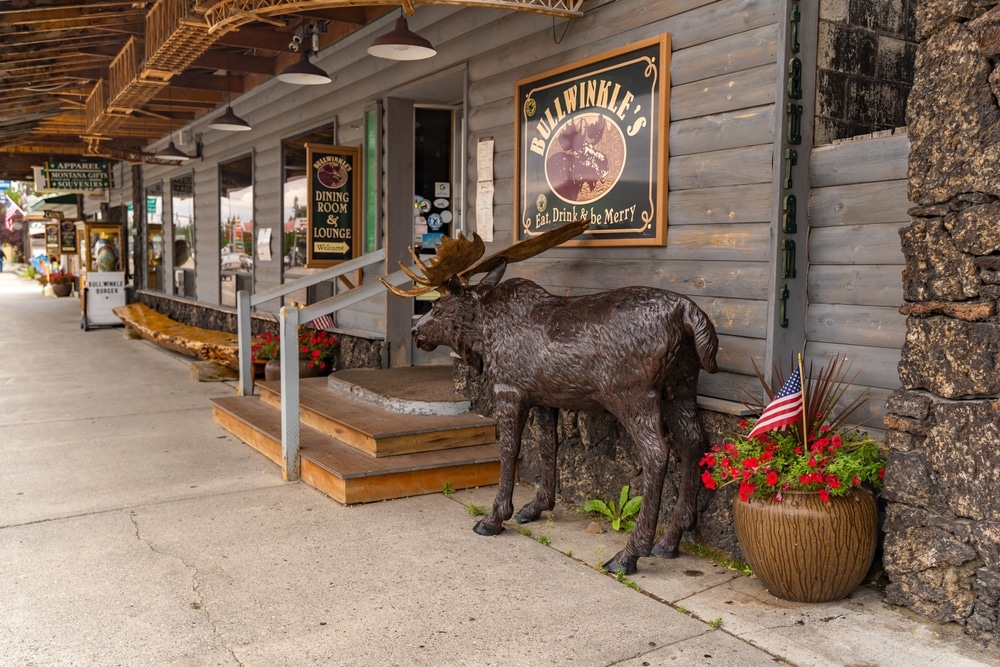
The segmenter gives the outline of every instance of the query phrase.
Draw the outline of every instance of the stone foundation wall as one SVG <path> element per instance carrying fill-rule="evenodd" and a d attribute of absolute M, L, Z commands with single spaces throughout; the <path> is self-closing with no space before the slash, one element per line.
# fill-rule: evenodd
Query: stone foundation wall
<path fill-rule="evenodd" d="M 179 300 L 144 292 L 128 294 L 129 302 L 141 301 L 158 312 L 184 324 L 210 330 L 235 332 L 237 328 L 237 318 L 234 312 L 210 307 L 203 304 Z M 388 342 L 341 334 L 336 334 L 340 341 L 340 356 L 338 367 L 342 369 L 353 368 L 382 368 L 384 359 L 388 356 L 386 350 Z M 251 328 L 253 335 L 260 335 L 268 331 L 279 334 L 279 323 L 274 320 L 256 317 L 251 317 Z"/>
<path fill-rule="evenodd" d="M 995 64 L 1000 53 L 1000 9 L 996 0 L 969 2 L 922 0 L 917 9 L 918 50 L 914 82 L 908 104 L 909 178 L 912 223 L 900 231 L 905 260 L 903 279 L 907 333 L 898 369 L 902 387 L 887 401 L 886 445 L 890 448 L 883 497 L 887 502 L 883 564 L 890 581 L 887 598 L 940 622 L 956 622 L 985 643 L 1000 647 L 1000 497 L 993 488 L 1000 473 L 1000 248 L 1000 71 Z"/>

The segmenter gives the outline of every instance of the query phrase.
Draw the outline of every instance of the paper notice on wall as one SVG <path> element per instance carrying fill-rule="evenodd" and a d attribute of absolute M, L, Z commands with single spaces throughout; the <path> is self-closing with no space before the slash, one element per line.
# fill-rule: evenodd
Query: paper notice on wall
<path fill-rule="evenodd" d="M 258 230 L 257 249 L 258 258 L 262 261 L 271 261 L 271 242 L 272 230 L 269 228 L 262 228 Z"/>
<path fill-rule="evenodd" d="M 493 229 L 494 225 L 493 214 L 494 181 L 493 170 L 494 138 L 490 136 L 479 139 L 477 147 L 477 179 L 476 218 L 477 232 L 484 241 L 489 242 L 493 241 Z"/>

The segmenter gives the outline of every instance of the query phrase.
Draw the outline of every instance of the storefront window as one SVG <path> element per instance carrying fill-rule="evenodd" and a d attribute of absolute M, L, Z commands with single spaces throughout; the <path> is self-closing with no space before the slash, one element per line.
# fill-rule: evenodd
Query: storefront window
<path fill-rule="evenodd" d="M 194 283 L 195 255 L 193 192 L 193 185 L 191 175 L 171 180 L 172 237 L 173 241 L 174 294 L 191 298 L 196 298 Z"/>
<path fill-rule="evenodd" d="M 254 229 L 253 208 L 253 156 L 246 157 L 222 164 L 219 168 L 220 186 L 220 272 L 222 305 L 235 307 L 237 290 L 252 290 Z"/>
<path fill-rule="evenodd" d="M 334 145 L 334 133 L 332 128 L 325 128 L 283 142 L 284 165 L 282 250 L 286 275 L 303 272 L 306 259 L 307 227 L 307 207 L 308 203 L 307 182 L 306 144 L 319 145 Z"/>

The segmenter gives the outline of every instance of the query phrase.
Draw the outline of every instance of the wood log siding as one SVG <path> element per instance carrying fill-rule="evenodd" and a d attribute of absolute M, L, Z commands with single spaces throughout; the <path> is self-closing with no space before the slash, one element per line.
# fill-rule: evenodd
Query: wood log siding
<path fill-rule="evenodd" d="M 884 137 L 864 138 L 813 149 L 810 162 L 812 185 L 808 206 L 810 224 L 806 355 L 818 363 L 837 354 L 846 354 L 858 374 L 856 394 L 863 387 L 871 388 L 870 398 L 858 420 L 865 418 L 870 429 L 881 434 L 885 402 L 890 392 L 900 386 L 897 367 L 906 332 L 905 318 L 897 311 L 903 300 L 901 275 L 904 263 L 898 230 L 909 223 L 906 173 L 909 143 L 905 133 Z"/>

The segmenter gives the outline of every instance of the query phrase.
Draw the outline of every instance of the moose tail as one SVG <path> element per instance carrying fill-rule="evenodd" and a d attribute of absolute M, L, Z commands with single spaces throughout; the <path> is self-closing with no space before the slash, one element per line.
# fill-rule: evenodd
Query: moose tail
<path fill-rule="evenodd" d="M 700 309 L 693 301 L 686 299 L 683 302 L 684 311 L 683 316 L 685 326 L 689 333 L 693 337 L 702 368 L 709 373 L 714 373 L 719 370 L 716 360 L 716 356 L 718 349 L 718 338 L 714 326 L 705 312 Z"/>

